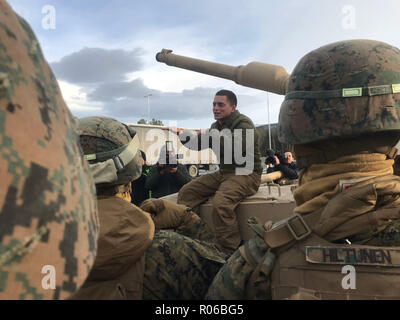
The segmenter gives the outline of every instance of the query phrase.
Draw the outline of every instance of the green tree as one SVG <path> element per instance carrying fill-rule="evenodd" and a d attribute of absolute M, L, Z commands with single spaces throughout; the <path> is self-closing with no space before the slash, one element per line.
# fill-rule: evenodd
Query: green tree
<path fill-rule="evenodd" d="M 291 147 L 290 145 L 281 143 L 278 139 L 278 130 L 278 128 L 271 129 L 271 149 L 278 153 L 283 153 L 287 151 L 290 151 Z M 268 129 L 265 129 L 261 127 L 260 127 L 256 129 L 259 137 L 259 145 L 261 156 L 266 156 L 266 151 L 270 148 L 269 143 L 269 134 Z"/>
<path fill-rule="evenodd" d="M 151 125 L 156 125 L 163 126 L 163 122 L 160 120 L 155 119 L 153 118 L 150 122 Z"/>
<path fill-rule="evenodd" d="M 143 118 L 141 119 L 136 123 L 141 124 L 147 124 L 154 125 L 163 126 L 163 122 L 160 120 L 158 120 L 154 118 L 149 122 L 148 122 L 144 119 Z"/>

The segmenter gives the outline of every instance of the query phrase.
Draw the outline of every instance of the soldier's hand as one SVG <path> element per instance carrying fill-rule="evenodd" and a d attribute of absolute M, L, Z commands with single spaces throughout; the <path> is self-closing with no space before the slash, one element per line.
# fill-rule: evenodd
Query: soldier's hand
<path fill-rule="evenodd" d="M 165 167 L 165 164 L 162 164 L 158 163 L 158 170 L 160 174 L 165 174 L 168 170 L 169 169 Z"/>
<path fill-rule="evenodd" d="M 148 212 L 152 214 L 152 217 L 156 228 L 159 229 L 177 228 L 184 222 L 185 218 L 188 214 L 187 208 L 186 206 L 177 204 L 166 200 L 156 199 L 147 199 L 141 204 L 141 209 Z"/>
<path fill-rule="evenodd" d="M 164 205 L 163 200 L 154 198 L 150 199 L 148 199 L 142 202 L 141 206 L 139 207 L 143 210 L 149 213 L 153 216 L 156 215 L 164 209 Z"/>
<path fill-rule="evenodd" d="M 172 174 L 175 174 L 177 171 L 177 167 L 173 168 L 169 168 L 168 172 Z"/>
<path fill-rule="evenodd" d="M 276 165 L 279 165 L 280 163 L 279 158 L 276 156 L 274 156 L 276 163 Z"/>
<path fill-rule="evenodd" d="M 170 131 L 174 133 L 179 135 L 180 134 L 184 131 L 182 129 L 175 126 L 169 126 L 162 128 Z"/>

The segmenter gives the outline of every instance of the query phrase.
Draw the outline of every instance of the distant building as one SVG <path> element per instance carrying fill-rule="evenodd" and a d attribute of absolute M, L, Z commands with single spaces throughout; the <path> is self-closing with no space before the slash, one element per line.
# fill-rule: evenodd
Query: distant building
<path fill-rule="evenodd" d="M 261 128 L 265 130 L 268 130 L 268 124 L 263 124 L 265 125 L 259 125 L 255 127 L 257 128 Z M 277 129 L 278 125 L 278 123 L 271 123 L 270 126 L 271 130 Z"/>

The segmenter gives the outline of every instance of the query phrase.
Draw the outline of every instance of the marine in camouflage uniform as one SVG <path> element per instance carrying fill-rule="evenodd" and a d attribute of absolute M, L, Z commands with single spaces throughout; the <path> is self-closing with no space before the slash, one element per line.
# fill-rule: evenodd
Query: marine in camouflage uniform
<path fill-rule="evenodd" d="M 212 243 L 209 237 L 201 238 L 196 238 L 198 231 L 204 228 L 203 222 L 192 223 L 192 230 L 188 227 L 185 231 L 186 236 L 172 230 L 164 230 L 156 229 L 153 241 L 146 253 L 143 289 L 143 299 L 151 300 L 160 299 L 204 299 L 206 293 L 214 277 L 225 262 L 225 258 Z"/>
<path fill-rule="evenodd" d="M 203 299 L 215 275 L 225 262 L 225 255 L 218 250 L 213 243 L 214 237 L 199 216 L 184 205 L 178 205 L 165 200 L 157 199 L 144 200 L 141 206 L 143 210 L 152 214 L 156 229 L 152 244 L 146 252 L 143 291 L 143 299 Z"/>
<path fill-rule="evenodd" d="M 208 241 L 211 237 L 200 218 L 186 206 L 174 204 L 164 200 L 154 199 L 145 200 L 140 208 L 130 203 L 130 182 L 140 176 L 142 168 L 138 137 L 128 127 L 114 119 L 103 117 L 87 117 L 79 120 L 79 131 L 81 145 L 86 158 L 89 162 L 96 184 L 99 211 L 100 229 L 97 255 L 94 266 L 84 284 L 71 299 L 203 299 L 209 285 L 224 262 L 224 256 Z"/>
<path fill-rule="evenodd" d="M 252 239 L 232 256 L 216 276 L 206 297 L 210 299 L 242 299 L 246 298 L 267 299 L 399 299 L 400 271 L 399 265 L 400 245 L 400 178 L 393 174 L 393 159 L 397 151 L 394 147 L 400 138 L 400 50 L 383 42 L 364 40 L 351 40 L 334 43 L 312 51 L 300 60 L 290 77 L 284 102 L 281 107 L 279 121 L 279 139 L 284 143 L 292 144 L 300 170 L 299 186 L 293 193 L 297 205 L 291 218 L 262 226 L 255 221 L 249 221 L 258 236 Z M 358 283 L 355 289 L 345 290 L 341 284 L 344 276 L 341 272 L 343 265 L 354 265 Z"/>
<path fill-rule="evenodd" d="M 0 1 L 0 179 L 2 187 L 0 189 L 0 299 L 65 299 L 78 290 L 87 276 L 94 262 L 96 252 L 98 231 L 97 207 L 94 184 L 85 160 L 81 156 L 80 149 L 75 131 L 76 124 L 63 99 L 53 74 L 44 58 L 36 38 L 26 21 L 16 15 L 5 1 Z"/>

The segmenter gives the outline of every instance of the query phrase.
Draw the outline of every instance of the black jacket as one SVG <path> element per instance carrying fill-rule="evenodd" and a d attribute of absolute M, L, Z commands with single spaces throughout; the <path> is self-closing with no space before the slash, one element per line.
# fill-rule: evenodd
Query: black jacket
<path fill-rule="evenodd" d="M 281 163 L 272 167 L 268 167 L 267 172 L 268 173 L 270 173 L 276 171 L 281 171 L 284 177 L 291 180 L 298 179 L 298 173 L 296 165 L 293 161 L 292 163 L 289 164 Z"/>
<path fill-rule="evenodd" d="M 149 193 L 147 189 L 145 187 L 146 180 L 150 170 L 148 166 L 144 165 L 143 167 L 142 165 L 142 175 L 137 179 L 131 182 L 132 188 L 131 199 L 131 203 L 135 204 L 136 206 L 140 206 L 141 202 L 149 198 Z"/>
<path fill-rule="evenodd" d="M 151 198 L 159 198 L 179 191 L 183 185 L 191 181 L 191 177 L 188 172 L 185 165 L 178 164 L 178 168 L 175 174 L 168 173 L 160 174 L 159 169 L 157 164 L 152 166 L 146 180 L 145 188 L 151 192 Z"/>

